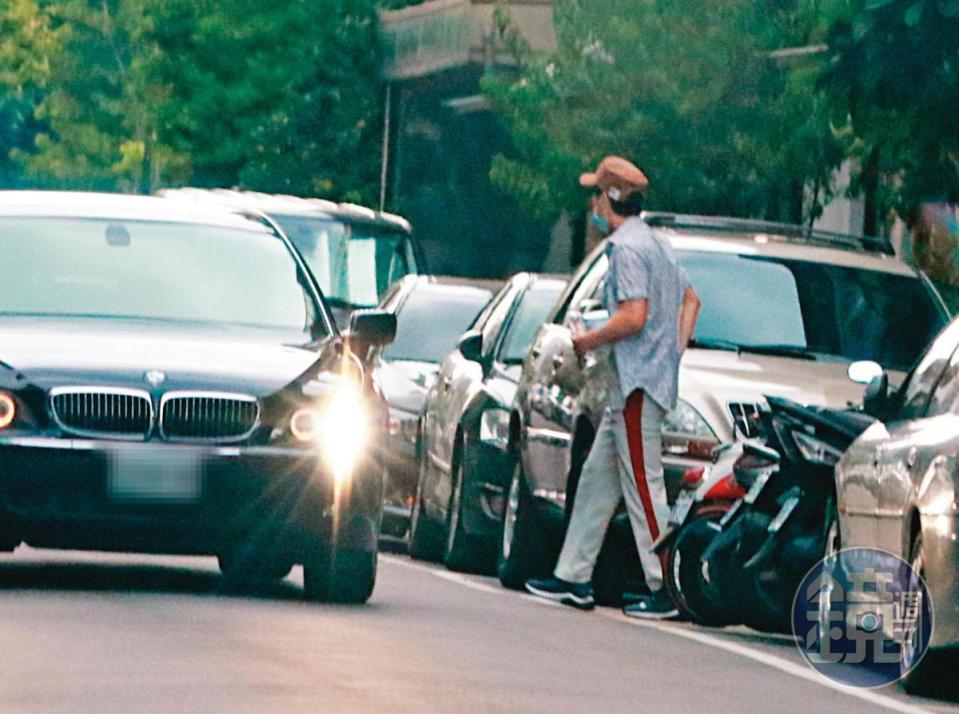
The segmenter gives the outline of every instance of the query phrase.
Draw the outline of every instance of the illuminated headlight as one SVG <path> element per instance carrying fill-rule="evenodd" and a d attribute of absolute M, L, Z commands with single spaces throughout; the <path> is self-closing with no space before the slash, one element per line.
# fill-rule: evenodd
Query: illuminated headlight
<path fill-rule="evenodd" d="M 350 479 L 353 469 L 367 444 L 368 438 L 368 421 L 363 407 L 362 398 L 355 388 L 341 386 L 333 394 L 330 399 L 318 408 L 302 408 L 293 414 L 290 424 L 291 433 L 299 440 L 315 442 L 319 444 L 337 482 L 342 483 Z"/>
<path fill-rule="evenodd" d="M 842 455 L 842 452 L 825 442 L 813 436 L 801 431 L 792 431 L 793 440 L 799 450 L 805 459 L 811 463 L 820 465 L 831 466 L 835 466 L 838 462 Z"/>
<path fill-rule="evenodd" d="M 680 400 L 675 409 L 665 415 L 662 427 L 663 453 L 668 456 L 693 458 L 712 461 L 713 452 L 719 441 L 704 417 L 687 402 Z"/>
<path fill-rule="evenodd" d="M 13 397 L 9 394 L 0 391 L 0 431 L 11 426 L 16 416 L 16 403 Z"/>
<path fill-rule="evenodd" d="M 505 451 L 508 447 L 509 441 L 510 411 L 493 407 L 482 412 L 480 420 L 480 438 L 483 443 Z"/>

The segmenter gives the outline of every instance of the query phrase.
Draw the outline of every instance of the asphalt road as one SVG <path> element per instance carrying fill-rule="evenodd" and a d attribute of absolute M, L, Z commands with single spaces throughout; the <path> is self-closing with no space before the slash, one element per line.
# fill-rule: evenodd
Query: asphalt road
<path fill-rule="evenodd" d="M 280 584 L 245 594 L 223 592 L 214 560 L 36 551 L 23 548 L 0 559 L 0 713 L 109 712 L 353 712 L 550 712 L 746 712 L 959 711 L 954 705 L 916 700 L 895 689 L 852 693 L 835 689 L 804 665 L 789 640 L 740 631 L 712 631 L 679 624 L 638 624 L 609 609 L 583 613 L 502 590 L 491 579 L 453 574 L 396 556 L 383 556 L 376 593 L 367 607 L 322 606 L 302 601 L 300 569 Z"/>

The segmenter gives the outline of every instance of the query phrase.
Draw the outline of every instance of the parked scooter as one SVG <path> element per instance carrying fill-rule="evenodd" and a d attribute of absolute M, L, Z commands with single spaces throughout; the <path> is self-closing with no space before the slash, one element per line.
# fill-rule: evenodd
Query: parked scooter
<path fill-rule="evenodd" d="M 839 410 L 802 406 L 785 399 L 768 397 L 769 408 L 762 416 L 765 445 L 748 442 L 734 468 L 735 479 L 749 491 L 720 519 L 716 535 L 701 556 L 702 573 L 727 620 L 767 631 L 790 632 L 790 612 L 796 588 L 809 569 L 824 556 L 830 546 L 828 528 L 835 506 L 834 466 L 851 442 L 874 421 L 860 410 Z"/>
<path fill-rule="evenodd" d="M 714 454 L 714 462 L 708 466 L 690 470 L 684 475 L 682 488 L 673 506 L 666 526 L 652 549 L 664 560 L 664 584 L 680 612 L 681 618 L 714 625 L 726 624 L 728 617 L 718 600 L 718 595 L 704 578 L 701 557 L 706 548 L 716 535 L 718 522 L 747 491 L 737 481 L 733 472 L 734 467 L 744 452 L 745 446 L 741 441 L 719 446 Z"/>

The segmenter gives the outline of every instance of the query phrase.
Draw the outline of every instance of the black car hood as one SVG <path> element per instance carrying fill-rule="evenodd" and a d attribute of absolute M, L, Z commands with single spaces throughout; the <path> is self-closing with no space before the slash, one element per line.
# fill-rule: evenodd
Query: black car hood
<path fill-rule="evenodd" d="M 25 381 L 43 389 L 61 385 L 107 385 L 148 389 L 157 387 L 165 391 L 176 389 L 203 389 L 221 391 L 235 391 L 262 397 L 278 391 L 309 369 L 321 357 L 317 348 L 307 349 L 304 335 L 233 326 L 99 319 L 44 319 L 0 318 L 0 361 L 22 374 Z M 149 384 L 146 372 L 161 372 L 165 376 L 161 384 Z"/>

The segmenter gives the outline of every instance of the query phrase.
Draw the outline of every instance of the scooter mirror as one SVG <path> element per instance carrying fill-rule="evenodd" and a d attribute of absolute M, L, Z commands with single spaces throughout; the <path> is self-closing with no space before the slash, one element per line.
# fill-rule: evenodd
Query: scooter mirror
<path fill-rule="evenodd" d="M 884 370 L 881 365 L 873 361 L 857 361 L 850 364 L 848 368 L 848 376 L 850 380 L 856 383 L 864 385 L 868 385 L 875 379 L 882 376 Z"/>

